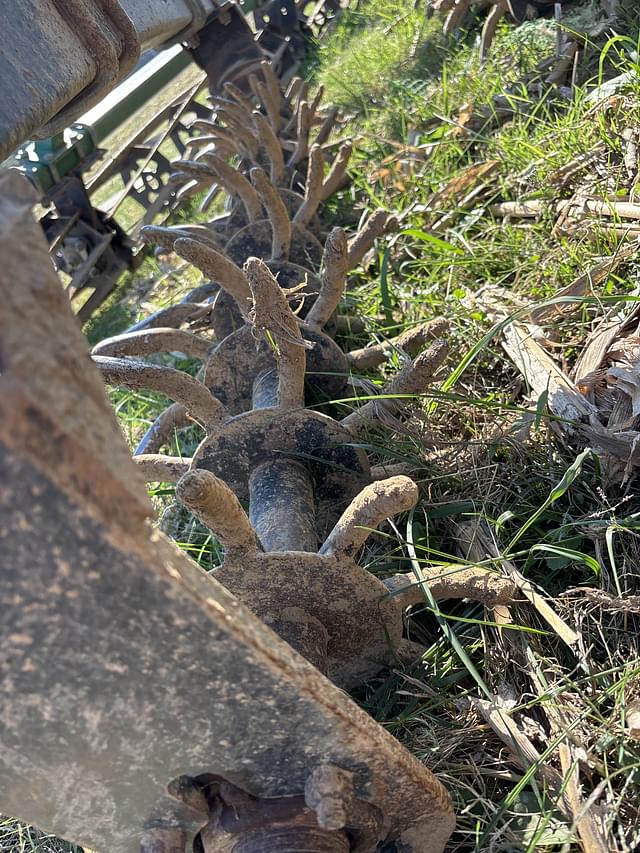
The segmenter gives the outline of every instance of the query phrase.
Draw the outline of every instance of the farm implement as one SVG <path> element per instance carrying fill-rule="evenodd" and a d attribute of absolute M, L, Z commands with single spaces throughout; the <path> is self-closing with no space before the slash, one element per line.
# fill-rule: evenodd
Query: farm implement
<path fill-rule="evenodd" d="M 420 650 L 403 635 L 405 613 L 428 593 L 434 599 L 465 597 L 496 605 L 521 597 L 512 581 L 478 568 L 446 576 L 433 569 L 377 577 L 361 565 L 362 548 L 380 525 L 415 506 L 419 487 L 390 461 L 372 466 L 366 449 L 369 431 L 391 437 L 409 427 L 414 402 L 435 382 L 447 355 L 446 321 L 433 319 L 390 341 L 345 350 L 343 331 L 360 320 L 340 310 L 351 272 L 398 222 L 381 209 L 354 229 L 326 226 L 322 207 L 347 184 L 351 141 L 332 139 L 341 119 L 284 62 L 291 42 L 265 28 L 263 40 L 249 39 L 247 51 L 203 58 L 211 91 L 209 106 L 193 106 L 201 81 L 171 103 L 166 115 L 180 155 L 172 164 L 160 162 L 157 143 L 141 132 L 139 150 L 111 157 L 107 169 L 124 170 L 133 189 L 152 159 L 165 175 L 147 209 L 165 214 L 189 198 L 225 198 L 224 213 L 197 225 L 141 222 L 135 236 L 178 256 L 202 273 L 202 283 L 184 298 L 96 345 L 91 355 L 50 257 L 60 266 L 92 205 L 74 207 L 68 194 L 42 229 L 31 212 L 39 195 L 14 168 L 0 178 L 0 287 L 5 308 L 0 315 L 1 610 L 0 809 L 92 850 L 114 853 L 347 853 L 440 853 L 455 826 L 451 798 L 435 776 L 347 696 L 385 668 L 419 658 Z M 130 457 L 102 383 L 169 398 Z M 185 518 L 195 518 L 218 542 L 224 555 L 217 567 L 206 573 L 170 540 L 183 541 Z M 104 250 L 84 248 L 79 268 L 91 276 L 114 248 L 134 241 L 103 218 L 92 236 Z M 156 526 L 144 481 L 171 484 L 176 500 Z M 162 453 L 195 428 L 201 440 L 191 455 Z M 224 6 L 199 24 L 202 51 L 206 27 L 226 27 Z M 381 367 L 389 377 L 381 392 L 362 375 Z M 181 56 L 181 48 L 146 70 L 150 79 Z M 68 4 L 110 11 L 114 22 L 124 3 Z M 175 352 L 195 368 L 188 373 L 167 364 Z M 85 203 L 88 187 L 73 168 L 70 177 Z M 172 24 L 181 39 L 196 39 L 177 18 Z M 69 271 L 77 289 L 85 282 L 76 267 Z"/>

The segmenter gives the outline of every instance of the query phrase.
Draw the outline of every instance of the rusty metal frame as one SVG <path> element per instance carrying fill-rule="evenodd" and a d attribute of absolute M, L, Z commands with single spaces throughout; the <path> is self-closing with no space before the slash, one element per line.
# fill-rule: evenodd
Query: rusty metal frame
<path fill-rule="evenodd" d="M 32 217 L 33 193 L 17 173 L 0 179 L 0 290 L 4 305 L 0 320 L 0 605 L 4 616 L 0 625 L 0 809 L 94 850 L 128 853 L 138 850 L 174 850 L 200 830 L 208 818 L 192 797 L 181 796 L 181 778 L 220 778 L 262 799 L 303 796 L 311 769 L 330 765 L 352 775 L 354 795 L 383 815 L 382 833 L 402 851 L 441 852 L 455 822 L 448 794 L 433 775 L 347 697 L 149 524 L 150 506 L 76 322 L 50 264 L 43 235 Z M 224 835 L 214 848 L 221 853 L 233 850 L 233 838 Z M 153 846 L 162 833 L 178 840 L 178 846 Z"/>

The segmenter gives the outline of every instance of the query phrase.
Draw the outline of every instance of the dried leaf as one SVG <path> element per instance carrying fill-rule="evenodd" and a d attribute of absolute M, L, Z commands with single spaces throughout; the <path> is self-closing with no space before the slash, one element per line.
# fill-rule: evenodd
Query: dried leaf
<path fill-rule="evenodd" d="M 640 415 L 640 366 L 636 366 L 628 369 L 617 367 L 610 368 L 607 372 L 607 379 L 631 398 L 633 415 L 636 416 Z"/>

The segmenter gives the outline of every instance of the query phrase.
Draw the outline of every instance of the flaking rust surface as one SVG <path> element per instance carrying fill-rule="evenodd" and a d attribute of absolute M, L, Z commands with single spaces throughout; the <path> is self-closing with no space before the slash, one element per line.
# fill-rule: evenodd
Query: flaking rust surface
<path fill-rule="evenodd" d="M 144 522 L 149 505 L 80 334 L 48 259 L 42 234 L 30 219 L 20 184 L 11 176 L 0 181 L 0 293 L 5 307 L 1 332 L 0 461 L 0 767 L 0 810 L 95 850 L 124 853 L 136 851 L 144 820 L 171 812 L 177 820 L 181 809 L 165 797 L 166 784 L 181 774 L 217 773 L 260 796 L 301 793 L 310 770 L 329 762 L 354 772 L 356 796 L 373 801 L 388 819 L 391 834 L 403 825 L 403 838 L 419 853 L 440 853 L 455 822 L 446 790 L 424 767 L 342 693 L 254 617 L 221 586 Z"/>
<path fill-rule="evenodd" d="M 389 595 L 385 585 L 351 559 L 302 552 L 270 553 L 246 554 L 239 561 L 227 556 L 223 566 L 214 572 L 214 577 L 228 588 L 253 611 L 264 619 L 266 614 L 278 614 L 286 611 L 291 601 L 322 623 L 328 632 L 328 677 L 346 690 L 379 673 L 381 665 L 394 663 L 393 649 L 400 644 L 403 629 L 402 608 L 398 600 Z"/>
<path fill-rule="evenodd" d="M 153 512 L 138 471 L 132 473 L 129 455 L 122 441 L 113 410 L 106 398 L 100 376 L 91 368 L 85 339 L 62 288 L 57 282 L 39 225 L 33 221 L 31 209 L 36 200 L 34 191 L 23 177 L 10 170 L 0 179 L 0 285 L 3 294 L 0 315 L 0 390 L 3 406 L 2 432 L 8 442 L 15 442 L 47 468 L 61 487 L 107 509 L 115 525 L 136 528 Z"/>

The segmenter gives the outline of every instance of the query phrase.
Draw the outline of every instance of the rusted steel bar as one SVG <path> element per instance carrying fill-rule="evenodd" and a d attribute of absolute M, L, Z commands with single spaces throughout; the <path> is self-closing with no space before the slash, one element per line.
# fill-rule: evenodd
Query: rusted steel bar
<path fill-rule="evenodd" d="M 103 340 L 93 348 L 92 355 L 120 358 L 132 355 L 143 356 L 156 353 L 176 351 L 197 359 L 205 360 L 212 346 L 211 342 L 188 331 L 171 328 L 157 328 L 119 335 Z"/>
<path fill-rule="evenodd" d="M 341 147 L 328 174 L 324 180 L 321 193 L 321 198 L 323 201 L 327 199 L 340 188 L 344 180 L 348 163 L 351 156 L 353 146 L 351 142 L 345 142 Z"/>
<path fill-rule="evenodd" d="M 317 549 L 318 537 L 315 527 L 315 505 L 312 481 L 305 466 L 294 461 L 273 459 L 260 464 L 251 472 L 249 483 L 250 521 L 266 551 L 303 551 L 312 552 Z"/>
<path fill-rule="evenodd" d="M 344 292 L 348 270 L 348 249 L 346 235 L 342 228 L 334 227 L 328 235 L 325 244 L 323 256 L 323 266 L 321 278 L 321 288 L 318 296 L 308 313 L 306 320 L 309 328 L 316 330 L 322 329 L 329 321 L 337 308 Z"/>
<path fill-rule="evenodd" d="M 151 482 L 155 481 L 162 482 L 177 482 L 190 469 L 191 459 L 147 453 L 134 455 L 133 459 L 137 467 L 143 474 L 146 481 Z"/>
<path fill-rule="evenodd" d="M 372 420 L 390 418 L 402 412 L 410 399 L 423 393 L 448 353 L 448 345 L 444 339 L 438 339 L 412 362 L 407 363 L 384 387 L 379 399 L 370 400 L 341 421 L 341 426 L 356 435 L 363 431 Z"/>
<path fill-rule="evenodd" d="M 95 355 L 93 360 L 107 383 L 124 386 L 133 390 L 151 389 L 168 396 L 184 407 L 195 420 L 200 419 L 205 426 L 213 426 L 225 417 L 224 407 L 201 383 L 184 373 L 168 367 Z"/>
<path fill-rule="evenodd" d="M 384 362 L 389 355 L 400 350 L 412 355 L 430 341 L 435 340 L 445 334 L 449 325 L 448 321 L 443 318 L 437 318 L 409 329 L 396 337 L 364 348 L 352 351 L 346 354 L 347 361 L 354 370 L 361 371 L 376 367 Z"/>
<path fill-rule="evenodd" d="M 350 241 L 348 253 L 348 268 L 352 269 L 359 264 L 365 255 L 373 246 L 376 239 L 395 227 L 396 222 L 395 217 L 391 216 L 383 210 L 377 210 L 369 216 L 359 233 Z"/>

